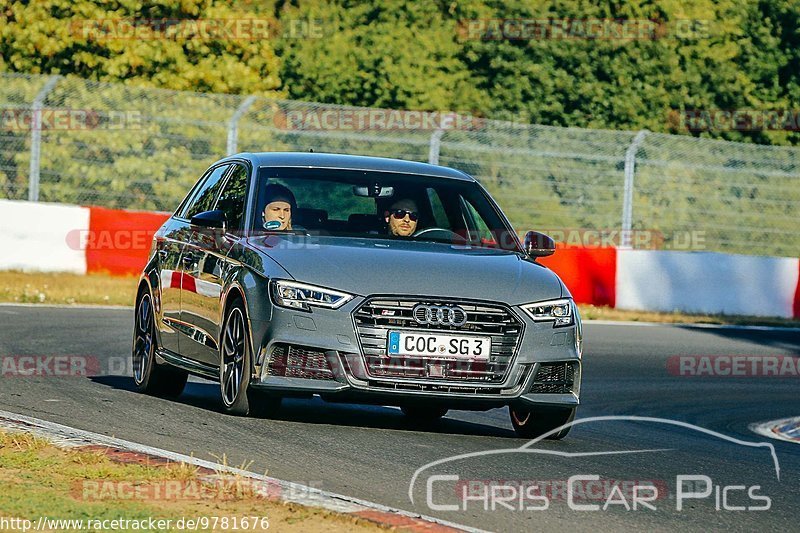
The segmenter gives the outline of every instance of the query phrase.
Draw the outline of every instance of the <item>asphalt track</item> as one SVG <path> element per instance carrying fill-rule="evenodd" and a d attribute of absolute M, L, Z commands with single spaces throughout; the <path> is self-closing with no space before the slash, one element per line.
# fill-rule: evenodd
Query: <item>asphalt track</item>
<path fill-rule="evenodd" d="M 122 365 L 129 356 L 133 310 L 0 306 L 0 356 L 77 356 L 97 363 L 93 377 L 58 375 L 16 376 L 6 367 L 0 382 L 0 409 L 207 459 L 226 457 L 227 463 L 276 477 L 488 530 L 504 531 L 646 529 L 659 530 L 796 530 L 800 503 L 800 445 L 757 436 L 747 429 L 751 423 L 800 415 L 797 377 L 682 377 L 668 372 L 668 357 L 686 355 L 800 355 L 800 331 L 785 331 L 600 324 L 586 324 L 582 402 L 578 418 L 618 416 L 652 417 L 690 424 L 717 434 L 663 421 L 597 420 L 578 424 L 564 441 L 535 443 L 524 452 L 478 453 L 519 448 L 528 442 L 514 436 L 505 409 L 486 412 L 452 412 L 434 429 L 415 428 L 397 409 L 328 403 L 318 400 L 288 400 L 273 419 L 245 419 L 221 414 L 215 384 L 194 379 L 176 402 L 137 394 Z M 570 476 L 594 474 L 629 488 L 621 493 L 598 490 L 600 485 L 575 481 L 576 504 L 599 504 L 600 510 L 572 510 L 562 489 Z M 708 476 L 714 485 L 708 498 L 682 499 L 683 510 L 677 511 L 677 475 Z M 639 504 L 634 511 L 630 486 L 652 484 L 660 489 L 652 509 Z M 516 486 L 540 483 L 542 497 L 511 501 L 512 489 L 490 491 L 501 482 Z M 409 484 L 416 471 L 428 463 L 457 455 L 476 454 L 422 470 L 413 487 L 414 504 L 409 500 Z M 771 443 L 776 453 L 774 461 L 769 448 L 748 446 L 731 440 Z M 457 505 L 458 511 L 435 510 L 427 504 L 428 496 L 434 505 Z M 466 484 L 473 499 L 464 500 L 459 490 Z M 458 481 L 428 477 L 432 474 L 458 476 Z M 703 492 L 705 481 L 683 490 Z M 770 510 L 745 510 L 749 507 L 764 506 L 768 497 Z M 603 506 L 610 495 L 617 505 Z M 650 497 L 653 492 L 643 489 L 639 496 Z"/>

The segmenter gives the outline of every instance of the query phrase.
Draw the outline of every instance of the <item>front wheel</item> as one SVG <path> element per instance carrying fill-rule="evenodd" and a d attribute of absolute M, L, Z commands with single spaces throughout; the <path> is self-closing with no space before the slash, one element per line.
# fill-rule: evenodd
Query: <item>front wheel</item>
<path fill-rule="evenodd" d="M 244 416 L 252 415 L 257 416 L 268 416 L 278 409 L 281 402 L 281 398 L 258 393 L 250 385 L 252 373 L 252 358 L 244 307 L 241 301 L 237 300 L 227 311 L 223 325 L 223 332 L 220 344 L 220 386 L 223 409 L 229 414 Z"/>
<path fill-rule="evenodd" d="M 132 352 L 132 363 L 134 380 L 137 390 L 144 393 L 162 397 L 173 398 L 178 397 L 184 390 L 188 375 L 185 371 L 172 367 L 158 364 L 155 359 L 156 344 L 155 321 L 152 299 L 149 293 L 144 293 L 137 303 L 135 319 Z"/>
<path fill-rule="evenodd" d="M 511 421 L 517 436 L 525 438 L 535 438 L 546 434 L 574 420 L 576 408 L 550 407 L 528 407 L 511 405 L 509 409 Z M 572 426 L 568 426 L 558 431 L 548 435 L 544 438 L 554 440 L 563 439 L 569 432 Z"/>

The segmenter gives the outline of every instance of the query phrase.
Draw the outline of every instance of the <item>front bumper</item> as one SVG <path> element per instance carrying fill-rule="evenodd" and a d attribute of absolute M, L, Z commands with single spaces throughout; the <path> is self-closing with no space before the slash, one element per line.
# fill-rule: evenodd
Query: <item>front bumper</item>
<path fill-rule="evenodd" d="M 271 309 L 271 320 L 267 322 L 252 321 L 253 339 L 261 341 L 256 344 L 255 374 L 250 386 L 278 395 L 319 395 L 328 400 L 403 406 L 412 403 L 434 403 L 454 409 L 486 409 L 512 404 L 575 406 L 579 404 L 581 378 L 580 319 L 576 316 L 576 325 L 564 328 L 553 328 L 552 323 L 534 322 L 518 309 L 509 308 L 522 327 L 514 353 L 503 375 L 491 381 L 420 377 L 396 377 L 378 376 L 369 370 L 353 315 L 365 302 L 365 298 L 357 298 L 338 310 L 315 309 L 310 313 L 275 307 Z"/>

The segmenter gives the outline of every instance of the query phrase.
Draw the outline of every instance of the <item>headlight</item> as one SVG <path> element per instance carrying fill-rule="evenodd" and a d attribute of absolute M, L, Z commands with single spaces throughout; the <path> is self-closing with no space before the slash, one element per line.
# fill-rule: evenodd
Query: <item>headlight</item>
<path fill-rule="evenodd" d="M 279 306 L 310 311 L 310 306 L 322 307 L 332 309 L 337 309 L 352 299 L 352 295 L 333 290 L 297 282 L 284 280 L 274 280 L 272 284 L 272 293 L 274 301 Z"/>
<path fill-rule="evenodd" d="M 554 321 L 554 327 L 564 327 L 574 324 L 574 317 L 572 299 L 563 299 L 527 304 L 520 306 L 534 321 Z"/>

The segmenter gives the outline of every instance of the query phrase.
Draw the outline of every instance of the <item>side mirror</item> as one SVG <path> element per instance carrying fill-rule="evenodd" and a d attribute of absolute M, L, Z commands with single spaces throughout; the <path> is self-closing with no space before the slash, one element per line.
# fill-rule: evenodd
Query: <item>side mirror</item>
<path fill-rule="evenodd" d="M 223 211 L 219 210 L 212 210 L 199 213 L 193 216 L 190 221 L 191 225 L 207 228 L 221 229 L 225 232 L 227 223 L 226 222 L 226 217 Z"/>
<path fill-rule="evenodd" d="M 526 233 L 524 241 L 524 250 L 527 255 L 533 258 L 549 256 L 555 252 L 555 243 L 553 239 L 545 234 L 534 231 L 530 231 Z"/>

